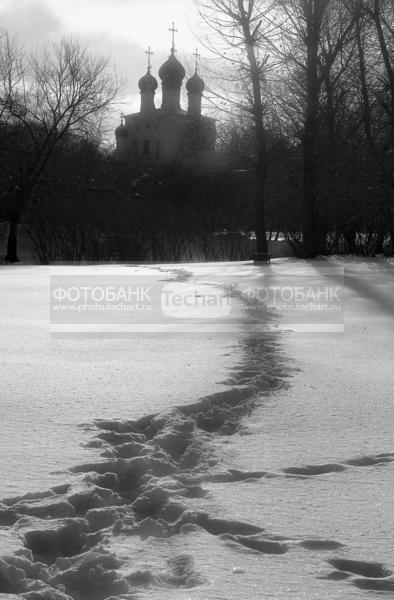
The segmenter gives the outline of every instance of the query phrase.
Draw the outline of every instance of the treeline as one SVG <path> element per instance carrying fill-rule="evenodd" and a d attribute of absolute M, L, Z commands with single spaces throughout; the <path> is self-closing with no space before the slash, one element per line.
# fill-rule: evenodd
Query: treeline
<path fill-rule="evenodd" d="M 18 262 L 18 232 L 27 233 L 33 243 L 36 258 L 42 263 L 55 261 L 108 260 L 218 260 L 248 257 L 250 250 L 250 233 L 253 229 L 253 213 L 248 206 L 248 192 L 243 172 L 230 172 L 228 166 L 221 160 L 175 165 L 152 169 L 127 161 L 122 161 L 102 143 L 104 118 L 113 105 L 119 86 L 107 60 L 92 55 L 77 43 L 65 40 L 44 51 L 28 54 L 4 33 L 0 40 L 0 156 L 2 168 L 0 175 L 0 222 L 8 222 L 9 230 L 5 262 Z"/>
<path fill-rule="evenodd" d="M 253 213 L 248 206 L 248 194 L 243 172 L 230 172 L 228 166 L 220 160 L 149 169 L 145 166 L 121 160 L 102 143 L 104 117 L 113 106 L 119 87 L 118 81 L 107 60 L 90 54 L 78 43 L 66 41 L 30 55 L 4 33 L 0 41 L 0 222 L 8 222 L 9 230 L 5 262 L 18 262 L 18 231 L 30 236 L 37 259 L 42 263 L 55 261 L 108 260 L 217 260 L 247 257 L 250 250 L 250 233 L 253 229 Z"/>
<path fill-rule="evenodd" d="M 215 72 L 215 63 L 210 63 L 211 76 L 206 99 L 229 113 L 218 128 L 218 144 L 215 158 L 154 169 L 118 160 L 102 143 L 103 120 L 120 88 L 107 60 L 92 56 L 78 44 L 65 41 L 49 50 L 29 56 L 5 35 L 0 40 L 0 219 L 10 223 L 6 261 L 17 261 L 17 229 L 23 222 L 31 235 L 40 260 L 216 260 L 249 257 L 250 251 L 267 252 L 267 232 L 283 232 L 299 256 L 310 257 L 329 253 L 392 254 L 394 237 L 394 4 L 386 0 L 199 0 L 199 12 L 214 36 L 204 40 L 215 52 L 221 73 Z"/>
<path fill-rule="evenodd" d="M 91 54 L 77 42 L 64 40 L 57 44 L 29 54 L 14 40 L 4 33 L 0 38 L 0 216 L 9 223 L 6 263 L 18 261 L 17 250 L 18 228 L 22 222 L 35 222 L 44 211 L 44 206 L 50 206 L 50 212 L 57 210 L 69 213 L 72 208 L 76 213 L 75 218 L 83 220 L 89 202 L 83 202 L 89 192 L 86 183 L 90 171 L 82 168 L 83 161 L 78 164 L 78 173 L 75 165 L 83 156 L 84 148 L 98 147 L 102 130 L 102 122 L 117 94 L 119 87 L 116 75 L 110 67 L 108 60 Z"/>
<path fill-rule="evenodd" d="M 256 227 L 265 232 L 274 213 L 279 219 L 277 227 L 286 231 L 302 256 L 312 257 L 316 254 L 343 251 L 373 254 L 393 251 L 394 223 L 394 3 L 390 0 L 214 0 L 202 1 L 195 2 L 207 27 L 205 42 L 220 65 L 227 61 L 227 71 L 222 70 L 224 86 L 219 95 L 212 91 L 210 100 L 232 111 L 241 121 L 240 133 L 254 142 L 253 167 L 258 184 L 255 200 Z M 280 191 L 282 202 L 275 204 Z M 211 61 L 209 67 L 212 73 L 215 69 Z"/>
<path fill-rule="evenodd" d="M 176 165 L 152 169 L 148 169 L 116 160 L 111 152 L 106 152 L 95 145 L 69 139 L 56 154 L 51 166 L 52 185 L 42 190 L 39 202 L 25 213 L 25 221 L 40 262 L 64 261 L 103 260 L 137 261 L 148 260 L 158 261 L 227 260 L 246 258 L 250 253 L 250 232 L 253 226 L 253 212 L 245 209 L 248 196 L 243 177 L 235 173 L 231 175 L 219 166 L 201 165 L 197 167 Z"/>

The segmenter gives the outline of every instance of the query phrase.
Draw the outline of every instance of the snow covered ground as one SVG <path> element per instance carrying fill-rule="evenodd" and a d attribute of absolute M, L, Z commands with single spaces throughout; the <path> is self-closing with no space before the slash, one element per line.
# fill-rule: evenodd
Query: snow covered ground
<path fill-rule="evenodd" d="M 146 336 L 57 338 L 50 336 L 50 268 L 17 266 L 4 268 L 0 271 L 1 339 L 1 382 L 0 419 L 3 429 L 0 439 L 0 497 L 41 489 L 63 481 L 70 475 L 63 473 L 56 475 L 53 471 L 62 471 L 79 462 L 97 457 L 97 450 L 81 449 L 81 442 L 88 442 L 91 437 L 92 424 L 95 418 L 137 418 L 179 404 L 196 401 L 199 397 L 227 388 L 222 382 L 228 378 L 231 367 L 239 361 L 239 338 L 194 335 L 176 336 L 158 334 L 151 338 Z M 156 271 L 158 281 L 171 277 L 171 272 Z"/>
<path fill-rule="evenodd" d="M 391 596 L 394 589 L 392 545 L 394 487 L 393 316 L 393 262 L 380 260 L 331 259 L 322 263 L 279 259 L 266 266 L 239 263 L 163 266 L 151 273 L 156 287 L 174 281 L 203 295 L 208 288 L 231 298 L 231 312 L 223 317 L 182 320 L 183 333 L 157 309 L 143 324 L 154 328 L 152 333 L 114 337 L 49 337 L 49 270 L 19 266 L 0 272 L 2 359 L 0 414 L 2 423 L 0 480 L 5 484 L 0 505 L 0 598 L 52 599 L 157 598 L 215 600 L 271 598 L 329 600 Z M 323 300 L 330 304 L 311 312 L 298 305 Z"/>

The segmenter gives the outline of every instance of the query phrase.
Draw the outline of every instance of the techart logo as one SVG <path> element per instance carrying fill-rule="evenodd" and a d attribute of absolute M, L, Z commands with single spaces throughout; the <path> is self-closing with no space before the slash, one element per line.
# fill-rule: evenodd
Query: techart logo
<path fill-rule="evenodd" d="M 216 319 L 225 317 L 229 315 L 231 310 L 231 297 L 227 289 L 220 288 L 207 284 L 172 283 L 164 286 L 161 293 L 161 307 L 164 315 L 174 318 L 181 319 Z"/>

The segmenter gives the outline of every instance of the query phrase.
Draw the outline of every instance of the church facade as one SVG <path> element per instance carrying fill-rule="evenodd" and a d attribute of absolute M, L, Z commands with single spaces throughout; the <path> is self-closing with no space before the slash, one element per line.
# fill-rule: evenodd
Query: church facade
<path fill-rule="evenodd" d="M 174 162 L 183 163 L 203 157 L 214 151 L 216 136 L 215 120 L 201 114 L 202 95 L 205 88 L 204 82 L 198 74 L 197 61 L 198 55 L 196 54 L 196 71 L 186 82 L 188 101 L 187 110 L 182 109 L 180 104 L 182 84 L 186 74 L 183 66 L 175 56 L 174 42 L 168 60 L 161 65 L 158 73 L 161 80 L 162 94 L 161 108 L 155 106 L 155 94 L 158 87 L 158 82 L 151 72 L 150 57 L 150 48 L 148 52 L 148 65 L 147 72 L 138 82 L 141 99 L 140 112 L 121 116 L 121 123 L 115 130 L 117 156 L 121 159 L 146 165 L 158 166 Z"/>

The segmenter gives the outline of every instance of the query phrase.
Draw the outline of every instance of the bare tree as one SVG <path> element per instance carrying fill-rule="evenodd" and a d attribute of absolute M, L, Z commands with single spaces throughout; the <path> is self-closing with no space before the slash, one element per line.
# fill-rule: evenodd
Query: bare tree
<path fill-rule="evenodd" d="M 246 109 L 253 121 L 256 145 L 255 173 L 256 177 L 255 202 L 256 253 L 267 254 L 267 246 L 265 220 L 265 188 L 268 162 L 267 149 L 267 110 L 263 96 L 263 87 L 270 67 L 266 41 L 272 26 L 269 17 L 273 3 L 269 0 L 204 0 L 196 2 L 200 15 L 214 35 L 213 42 L 206 45 L 220 58 L 229 61 L 233 72 L 233 80 L 237 81 L 238 86 L 237 95 L 238 99 L 237 106 Z"/>
<path fill-rule="evenodd" d="M 374 0 L 367 4 L 367 10 L 372 19 L 376 29 L 377 37 L 384 69 L 382 78 L 383 88 L 381 98 L 381 104 L 389 123 L 388 130 L 389 134 L 385 144 L 382 163 L 382 176 L 385 183 L 384 211 L 390 228 L 391 238 L 391 248 L 393 251 L 394 245 L 394 8 L 393 3 L 386 0 Z M 384 235 L 382 232 L 378 252 L 382 252 Z"/>
<path fill-rule="evenodd" d="M 304 257 L 315 258 L 318 248 L 318 237 L 316 213 L 316 207 L 319 195 L 318 161 L 319 147 L 319 120 L 321 116 L 321 100 L 322 86 L 325 86 L 326 99 L 333 110 L 332 97 L 334 81 L 344 74 L 348 61 L 344 60 L 343 48 L 352 38 L 354 27 L 354 21 L 343 0 L 278 0 L 277 5 L 282 16 L 278 18 L 279 27 L 282 33 L 280 43 L 276 45 L 276 51 L 281 55 L 284 62 L 293 66 L 293 72 L 297 76 L 300 89 L 302 117 L 302 127 L 301 134 L 303 161 L 303 191 L 302 214 L 303 244 Z M 334 67 L 340 57 L 340 66 L 333 75 Z"/>
<path fill-rule="evenodd" d="M 103 114 L 109 109 L 119 90 L 116 73 L 110 69 L 109 59 L 92 55 L 77 42 L 64 40 L 58 44 L 30 55 L 14 50 L 8 37 L 4 37 L 0 48 L 2 81 L 1 86 L 0 111 L 3 123 L 23 137 L 23 156 L 20 152 L 20 146 L 14 146 L 18 155 L 14 157 L 20 167 L 14 174 L 13 197 L 8 201 L 10 229 L 8 242 L 6 262 L 17 262 L 17 229 L 23 212 L 37 196 L 37 188 L 42 184 L 52 156 L 57 146 L 69 135 L 89 136 L 98 134 Z"/>
<path fill-rule="evenodd" d="M 11 101 L 17 90 L 24 75 L 24 69 L 21 54 L 21 50 L 18 44 L 15 40 L 11 40 L 7 32 L 0 34 L 0 124 L 3 124 L 3 117 L 6 118 L 6 112 L 11 108 Z"/>

